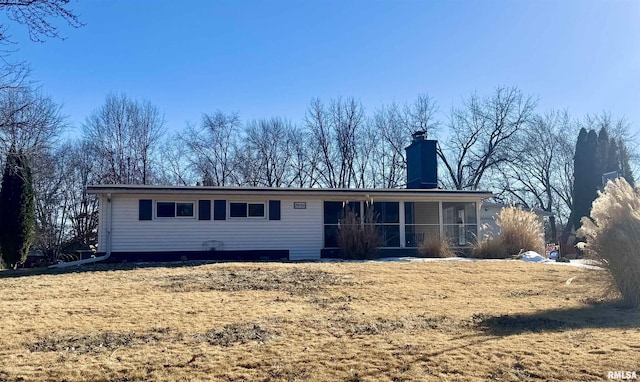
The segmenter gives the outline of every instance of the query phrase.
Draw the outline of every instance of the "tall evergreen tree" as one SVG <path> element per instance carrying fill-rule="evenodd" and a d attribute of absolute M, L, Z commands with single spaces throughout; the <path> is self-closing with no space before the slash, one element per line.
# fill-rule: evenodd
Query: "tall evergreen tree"
<path fill-rule="evenodd" d="M 585 202 L 586 198 L 585 191 L 588 185 L 589 170 L 586 166 L 590 153 L 588 152 L 587 141 L 588 131 L 584 128 L 582 128 L 579 133 L 576 144 L 574 159 L 574 174 L 573 197 L 573 207 L 571 213 L 570 223 L 576 229 L 579 227 L 580 219 L 585 210 Z"/>
<path fill-rule="evenodd" d="M 588 154 L 585 158 L 585 168 L 587 171 L 587 183 L 585 184 L 583 209 L 581 217 L 590 215 L 592 202 L 597 198 L 597 193 L 602 184 L 602 175 L 603 165 L 600 161 L 606 154 L 603 155 L 599 153 L 600 142 L 596 133 L 595 130 L 590 130 L 587 136 L 586 149 Z M 603 151 L 608 152 L 608 138 L 607 140 L 607 144 L 603 146 Z"/>
<path fill-rule="evenodd" d="M 7 155 L 0 193 L 0 250 L 4 263 L 14 269 L 25 260 L 30 247 L 33 241 L 35 225 L 35 215 L 34 194 L 31 170 L 23 153 L 17 152 L 12 146 Z"/>
<path fill-rule="evenodd" d="M 611 172 L 616 171 L 618 172 L 619 176 L 622 176 L 621 171 L 618 145 L 615 139 L 611 138 L 609 144 L 606 163 L 604 165 L 604 169 L 603 173 Z"/>
<path fill-rule="evenodd" d="M 574 174 L 573 205 L 569 221 L 577 231 L 580 226 L 580 219 L 585 216 L 590 216 L 592 202 L 596 199 L 598 190 L 603 188 L 602 180 L 605 173 L 616 172 L 621 176 L 630 178 L 633 183 L 633 177 L 630 172 L 629 165 L 629 156 L 622 141 L 610 138 L 605 127 L 602 127 L 597 135 L 595 130 L 581 129 L 578 137 L 574 159 Z"/>
<path fill-rule="evenodd" d="M 597 162 L 597 171 L 601 175 L 607 171 L 608 158 L 610 142 L 609 136 L 607 130 L 603 126 L 598 133 L 597 140 L 597 156 L 596 154 Z"/>
<path fill-rule="evenodd" d="M 635 187 L 635 180 L 630 165 L 630 156 L 627 148 L 622 139 L 617 140 L 618 152 L 618 166 L 622 177 L 633 187 Z"/>

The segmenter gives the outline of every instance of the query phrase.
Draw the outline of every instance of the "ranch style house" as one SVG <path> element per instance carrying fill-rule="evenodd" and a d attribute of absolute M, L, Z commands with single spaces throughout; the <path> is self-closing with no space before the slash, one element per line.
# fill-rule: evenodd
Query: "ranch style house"
<path fill-rule="evenodd" d="M 215 259 L 226 260 L 312 260 L 340 256 L 337 243 L 337 233 L 344 208 L 348 207 L 361 215 L 368 206 L 373 208 L 384 243 L 377 256 L 409 256 L 417 254 L 417 248 L 427 237 L 448 237 L 454 249 L 465 250 L 478 238 L 482 200 L 492 196 L 491 192 L 442 190 L 437 188 L 436 141 L 426 139 L 424 134 L 416 133 L 407 151 L 407 189 L 248 188 L 243 187 L 160 186 L 126 185 L 96 185 L 88 187 L 88 192 L 97 195 L 99 199 L 98 255 L 107 261 L 158 261 Z"/>

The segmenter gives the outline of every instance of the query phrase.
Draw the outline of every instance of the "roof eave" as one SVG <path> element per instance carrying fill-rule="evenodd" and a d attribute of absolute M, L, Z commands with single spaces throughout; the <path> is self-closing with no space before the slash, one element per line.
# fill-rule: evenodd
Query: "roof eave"
<path fill-rule="evenodd" d="M 236 195 L 250 195 L 259 193 L 276 195 L 305 196 L 311 194 L 321 196 L 354 196 L 358 197 L 391 196 L 433 196 L 458 198 L 462 197 L 482 199 L 493 197 L 492 193 L 484 191 L 461 191 L 434 189 L 421 190 L 407 189 L 337 189 L 315 188 L 258 188 L 236 187 L 214 187 L 192 186 L 150 186 L 128 185 L 94 185 L 87 187 L 87 192 L 91 194 L 180 194 L 188 193 L 195 194 L 219 194 L 232 193 Z"/>

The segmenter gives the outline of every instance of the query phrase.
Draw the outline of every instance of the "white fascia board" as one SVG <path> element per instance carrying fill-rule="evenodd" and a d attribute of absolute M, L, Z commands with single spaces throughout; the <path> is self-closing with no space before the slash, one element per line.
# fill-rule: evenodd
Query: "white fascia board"
<path fill-rule="evenodd" d="M 176 195 L 182 194 L 216 196 L 226 196 L 257 195 L 279 197 L 320 198 L 328 200 L 353 200 L 357 199 L 364 200 L 402 200 L 447 201 L 480 200 L 492 197 L 493 193 L 482 191 L 458 191 L 434 189 L 425 190 L 403 189 L 331 189 L 309 188 L 304 189 L 296 188 L 257 188 L 235 187 L 202 187 L 194 186 L 180 187 L 120 185 L 100 185 L 96 186 L 88 186 L 87 191 L 91 194 L 103 194 L 110 193 L 114 194 L 131 195 L 149 194 Z"/>

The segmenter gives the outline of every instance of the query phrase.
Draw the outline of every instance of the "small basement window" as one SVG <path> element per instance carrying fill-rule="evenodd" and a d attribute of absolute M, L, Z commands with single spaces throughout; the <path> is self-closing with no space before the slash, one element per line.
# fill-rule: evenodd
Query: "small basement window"
<path fill-rule="evenodd" d="M 265 203 L 258 203 L 236 202 L 229 202 L 229 213 L 231 218 L 244 218 L 248 217 L 259 218 L 265 218 Z"/>
<path fill-rule="evenodd" d="M 173 217 L 194 217 L 194 202 L 156 202 L 156 217 L 160 218 Z"/>

